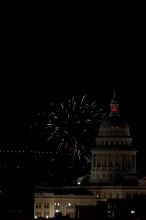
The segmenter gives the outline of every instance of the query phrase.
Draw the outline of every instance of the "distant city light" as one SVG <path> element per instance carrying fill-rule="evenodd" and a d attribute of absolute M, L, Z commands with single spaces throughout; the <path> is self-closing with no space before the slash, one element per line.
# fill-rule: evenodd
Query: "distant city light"
<path fill-rule="evenodd" d="M 35 216 L 35 219 L 37 219 L 37 216 Z"/>
<path fill-rule="evenodd" d="M 57 213 L 60 211 L 57 209 L 54 211 Z"/>
<path fill-rule="evenodd" d="M 49 217 L 47 214 L 46 218 L 48 219 Z"/>
<path fill-rule="evenodd" d="M 135 210 L 131 210 L 130 212 L 131 214 L 135 214 Z"/>
<path fill-rule="evenodd" d="M 99 193 L 97 193 L 96 197 L 99 198 Z"/>

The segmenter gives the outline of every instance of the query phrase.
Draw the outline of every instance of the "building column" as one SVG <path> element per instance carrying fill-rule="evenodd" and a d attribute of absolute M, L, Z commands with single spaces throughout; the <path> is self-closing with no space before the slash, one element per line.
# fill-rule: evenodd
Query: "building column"
<path fill-rule="evenodd" d="M 103 170 L 103 155 L 101 153 L 101 170 Z"/>
<path fill-rule="evenodd" d="M 136 155 L 134 155 L 134 162 L 135 168 L 134 166 L 135 170 L 134 170 L 136 173 Z"/>
<path fill-rule="evenodd" d="M 115 171 L 115 166 L 116 168 L 115 163 L 115 152 L 113 156 L 113 161 L 114 169 Z"/>

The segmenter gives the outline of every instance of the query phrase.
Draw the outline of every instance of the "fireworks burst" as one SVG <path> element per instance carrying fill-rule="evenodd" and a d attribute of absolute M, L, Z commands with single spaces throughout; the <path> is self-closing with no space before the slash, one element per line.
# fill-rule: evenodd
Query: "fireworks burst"
<path fill-rule="evenodd" d="M 57 152 L 63 152 L 68 154 L 68 155 L 76 157 L 80 159 L 83 157 L 87 160 L 89 159 L 89 149 L 91 145 L 93 134 L 93 130 L 97 125 L 102 117 L 102 109 L 98 109 L 95 101 L 90 103 L 87 102 L 87 97 L 85 94 L 79 102 L 73 97 L 69 99 L 67 103 L 60 103 L 58 106 L 52 103 L 48 113 L 45 113 L 41 120 L 41 123 L 39 123 L 35 126 L 39 127 L 40 132 L 42 135 L 44 140 L 54 146 L 55 145 Z"/>

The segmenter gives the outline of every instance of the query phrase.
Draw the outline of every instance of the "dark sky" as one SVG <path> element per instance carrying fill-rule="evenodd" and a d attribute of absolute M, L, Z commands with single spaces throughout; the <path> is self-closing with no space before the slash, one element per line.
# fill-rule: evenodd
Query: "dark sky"
<path fill-rule="evenodd" d="M 137 140 L 142 136 L 142 140 L 140 144 L 144 144 L 144 133 L 142 128 L 145 120 L 145 82 L 143 73 L 145 73 L 144 50 L 145 52 L 145 38 L 143 13 L 142 6 L 135 1 L 123 3 L 121 1 L 117 1 L 116 5 L 111 4 L 103 5 L 102 9 L 96 5 L 58 5 L 52 6 L 35 4 L 31 2 L 28 5 L 24 2 L 19 5 L 15 2 L 9 4 L 6 16 L 6 23 L 4 26 L 4 40 L 5 54 L 1 60 L 3 68 L 1 68 L 0 89 L 0 97 L 1 101 L 0 116 L 1 144 L 20 142 L 24 141 L 28 124 L 31 124 L 32 119 L 35 114 L 50 101 L 64 100 L 74 95 L 79 96 L 86 94 L 92 99 L 104 104 L 108 105 L 112 95 L 112 87 L 116 88 L 122 108 L 123 114 L 132 127 L 132 130 Z"/>

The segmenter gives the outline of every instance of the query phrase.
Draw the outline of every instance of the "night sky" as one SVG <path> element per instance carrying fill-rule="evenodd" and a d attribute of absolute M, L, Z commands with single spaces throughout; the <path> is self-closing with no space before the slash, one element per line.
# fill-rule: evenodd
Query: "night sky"
<path fill-rule="evenodd" d="M 0 86 L 0 98 L 1 102 L 0 113 L 0 129 L 1 135 L 0 142 L 2 146 L 6 145 L 26 143 L 29 131 L 29 127 L 33 121 L 35 114 L 46 107 L 49 102 L 64 101 L 73 96 L 80 96 L 87 94 L 91 100 L 96 100 L 98 104 L 103 104 L 107 108 L 112 96 L 112 89 L 115 88 L 120 102 L 121 112 L 131 127 L 132 134 L 138 147 L 144 150 L 144 138 L 145 134 L 144 125 L 146 117 L 145 112 L 145 82 L 144 78 L 145 68 L 145 40 L 144 23 L 142 7 L 137 1 L 128 2 L 124 4 L 120 1 L 116 1 L 116 6 L 112 3 L 105 5 L 102 9 L 94 5 L 58 5 L 52 6 L 35 4 L 31 2 L 27 5 L 23 0 L 20 6 L 15 2 L 11 2 L 8 6 L 4 28 L 4 41 L 5 53 L 2 59 Z M 17 10 L 19 6 L 22 10 Z"/>

